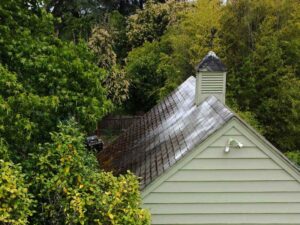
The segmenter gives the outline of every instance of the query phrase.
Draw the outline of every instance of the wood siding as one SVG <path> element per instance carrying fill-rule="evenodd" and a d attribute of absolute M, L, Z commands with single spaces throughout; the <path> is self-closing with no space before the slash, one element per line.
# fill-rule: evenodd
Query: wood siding
<path fill-rule="evenodd" d="M 177 165 L 177 170 L 159 185 L 144 197 L 143 202 L 145 207 L 150 209 L 152 216 L 152 224 L 248 224 L 300 224 L 300 183 L 281 166 L 267 155 L 265 151 L 256 145 L 255 136 L 245 135 L 245 132 L 240 131 L 246 128 L 236 125 L 229 129 L 202 151 L 195 149 L 200 152 L 186 163 L 181 165 Z M 230 153 L 225 153 L 224 148 L 229 138 L 234 138 L 244 144 L 243 149 L 231 149 Z"/>

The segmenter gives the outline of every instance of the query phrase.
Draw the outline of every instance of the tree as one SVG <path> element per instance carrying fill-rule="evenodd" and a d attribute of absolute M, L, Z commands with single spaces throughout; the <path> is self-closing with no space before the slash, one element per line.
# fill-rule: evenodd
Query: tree
<path fill-rule="evenodd" d="M 106 14 L 110 7 L 114 5 L 116 1 L 94 0 L 59 0 L 61 1 L 53 0 L 46 0 L 44 6 L 47 11 L 53 15 L 57 19 L 55 25 L 56 32 L 58 33 L 59 37 L 68 40 L 78 41 L 80 38 L 87 39 L 91 33 L 92 27 L 105 20 Z"/>
<path fill-rule="evenodd" d="M 25 176 L 22 172 L 20 166 L 15 164 L 9 160 L 8 152 L 3 140 L 0 139 L 0 200 L 0 223 L 3 224 L 21 225 L 28 224 L 28 219 L 33 213 L 32 209 L 34 202 L 31 195 L 28 191 L 28 184 L 26 184 L 24 177 Z"/>
<path fill-rule="evenodd" d="M 143 9 L 145 0 L 78 0 L 47 0 L 43 2 L 43 7 L 57 19 L 55 25 L 56 31 L 60 37 L 64 39 L 76 41 L 81 38 L 87 40 L 91 33 L 93 27 L 101 25 L 106 24 L 108 19 L 110 15 L 113 11 L 117 11 L 121 14 L 126 16 L 131 14 L 137 9 Z"/>
<path fill-rule="evenodd" d="M 116 55 L 113 49 L 113 41 L 109 33 L 105 29 L 98 27 L 94 27 L 92 35 L 88 42 L 89 46 L 96 56 L 98 66 L 104 68 L 109 71 L 108 75 L 102 84 L 107 87 L 107 97 L 112 100 L 112 101 L 116 106 L 120 106 L 128 97 L 129 82 L 122 68 L 117 65 L 117 60 Z"/>
<path fill-rule="evenodd" d="M 251 114 L 250 121 L 254 120 L 264 128 L 265 136 L 280 149 L 292 151 L 300 148 L 298 139 L 299 133 L 299 98 L 299 51 L 299 25 L 300 5 L 296 0 L 276 1 L 266 1 L 262 0 L 256 1 L 242 0 L 240 1 L 228 1 L 226 5 L 222 5 L 219 1 L 199 1 L 188 8 L 184 15 L 180 15 L 179 20 L 167 27 L 163 34 L 151 44 L 145 44 L 141 47 L 134 49 L 129 54 L 127 65 L 127 71 L 133 81 L 133 86 L 131 90 L 133 105 L 143 105 L 147 109 L 151 108 L 160 98 L 177 86 L 190 75 L 195 74 L 194 67 L 212 48 L 221 57 L 228 69 L 227 76 L 227 104 L 236 109 L 243 114 Z M 143 101 L 145 98 L 150 104 L 146 106 Z M 144 28 L 153 27 L 145 23 Z M 151 15 L 156 13 L 148 11 Z"/>
<path fill-rule="evenodd" d="M 113 41 L 111 36 L 108 31 L 100 27 L 94 27 L 92 31 L 92 34 L 88 41 L 89 46 L 96 55 L 98 63 L 97 61 L 98 66 L 104 68 L 108 69 L 112 67 L 112 66 L 116 64 L 116 55 L 114 51 L 113 50 Z"/>
<path fill-rule="evenodd" d="M 298 151 L 289 151 L 291 152 L 286 152 L 286 156 L 292 161 L 299 166 L 300 164 L 300 152 Z"/>
<path fill-rule="evenodd" d="M 146 42 L 143 46 L 133 49 L 128 56 L 126 70 L 132 82 L 132 86 L 130 90 L 129 108 L 136 110 L 148 110 L 160 99 L 165 96 L 176 87 L 184 80 L 195 72 L 194 68 L 201 58 L 205 56 L 210 49 L 210 37 L 212 28 L 219 29 L 220 25 L 220 19 L 222 12 L 221 4 L 218 0 L 212 1 L 200 1 L 193 6 L 187 7 L 186 11 L 177 11 L 173 17 L 177 18 L 168 28 L 159 24 L 159 20 L 150 20 L 149 26 L 147 22 L 137 30 L 136 34 L 141 33 L 143 38 L 143 27 L 156 29 L 161 26 L 163 33 L 162 37 L 157 37 L 161 34 L 151 33 L 150 37 L 154 37 L 159 40 L 150 43 Z M 150 4 L 150 10 L 143 12 L 151 18 L 156 18 L 156 8 Z M 214 41 L 214 48 L 218 51 L 220 50 L 218 34 Z M 139 22 L 146 21 L 142 12 L 137 16 L 145 19 Z M 145 35 L 149 31 L 145 28 Z M 166 13 L 168 20 L 170 15 Z"/>
<path fill-rule="evenodd" d="M 80 41 L 76 44 L 58 39 L 54 34 L 53 17 L 38 5 L 32 5 L 31 1 L 0 1 L 0 20 L 4 22 L 0 24 L 0 157 L 0 224 L 142 224 L 149 224 L 149 214 L 140 208 L 140 198 L 137 179 L 131 174 L 116 177 L 111 174 L 100 171 L 96 158 L 85 150 L 83 133 L 94 131 L 96 123 L 112 108 L 112 103 L 107 98 L 107 92 L 103 85 L 108 73 L 106 70 L 98 67 L 95 56 L 84 42 Z M 7 150 L 3 150 L 2 142 L 6 144 Z M 81 125 L 76 126 L 75 121 Z"/>
<path fill-rule="evenodd" d="M 31 217 L 34 224 L 48 223 L 53 224 L 129 224 L 140 225 L 149 224 L 149 216 L 146 210 L 140 208 L 141 199 L 139 193 L 139 184 L 136 178 L 131 174 L 115 177 L 110 173 L 106 173 L 99 170 L 98 162 L 93 154 L 87 151 L 84 145 L 84 138 L 73 119 L 68 122 L 59 126 L 58 132 L 51 133 L 51 142 L 40 146 L 40 154 L 33 156 L 32 163 L 33 167 L 30 175 L 35 177 L 36 179 L 31 188 L 38 201 L 35 214 Z"/>
<path fill-rule="evenodd" d="M 131 81 L 130 91 L 129 93 L 130 95 L 129 100 L 126 105 L 127 108 L 132 111 L 144 111 L 148 110 L 159 100 L 160 94 L 160 89 L 164 86 L 166 79 L 165 75 L 159 70 L 161 63 L 164 64 L 162 60 L 164 55 L 163 51 L 168 51 L 168 46 L 164 46 L 160 43 L 156 42 L 151 42 L 153 43 L 146 42 L 142 47 L 134 49 L 132 52 L 130 52 L 127 60 L 126 71 Z"/>
<path fill-rule="evenodd" d="M 0 60 L 2 64 L 0 68 L 2 88 L 0 92 L 3 99 L 3 124 L 4 128 L 0 132 L 9 144 L 8 148 L 19 153 L 14 155 L 21 158 L 29 152 L 34 151 L 33 145 L 49 139 L 49 132 L 55 130 L 58 121 L 74 117 L 83 125 L 85 130 L 89 132 L 94 130 L 98 121 L 112 108 L 111 102 L 106 98 L 107 94 L 102 82 L 107 77 L 107 72 L 96 65 L 94 56 L 89 50 L 85 43 L 81 42 L 76 45 L 72 43 L 62 41 L 53 36 L 53 28 L 52 17 L 41 9 L 38 13 L 31 12 L 23 4 L 21 0 L 8 4 L 0 4 L 0 14 L 5 22 L 1 27 L 0 47 L 1 51 Z M 24 20 L 18 17 L 22 15 Z"/>
<path fill-rule="evenodd" d="M 299 67 L 295 60 L 299 55 L 299 44 L 298 39 L 299 29 L 295 25 L 299 19 L 298 15 L 300 11 L 299 4 L 295 1 L 291 0 L 287 1 L 253 1 L 245 1 L 229 2 L 222 20 L 222 45 L 226 46 L 224 50 L 225 61 L 229 69 L 228 74 L 228 86 L 229 94 L 236 101 L 242 111 L 251 111 L 266 130 L 265 136 L 274 143 L 281 149 L 286 150 L 290 150 L 299 149 L 300 145 L 296 137 L 299 135 L 299 75 Z M 294 49 L 290 48 L 293 43 Z M 231 31 L 236 29 L 236 33 Z"/>
<path fill-rule="evenodd" d="M 168 26 L 169 26 L 177 20 L 177 12 L 184 9 L 184 6 L 188 6 L 181 3 L 176 3 L 175 1 L 171 1 L 166 3 L 156 3 L 152 1 L 147 1 L 144 8 L 137 11 L 136 14 L 131 15 L 128 20 L 128 24 L 127 33 L 129 45 L 132 47 L 137 47 L 142 45 L 145 41 L 151 42 L 160 38 L 165 32 Z"/>

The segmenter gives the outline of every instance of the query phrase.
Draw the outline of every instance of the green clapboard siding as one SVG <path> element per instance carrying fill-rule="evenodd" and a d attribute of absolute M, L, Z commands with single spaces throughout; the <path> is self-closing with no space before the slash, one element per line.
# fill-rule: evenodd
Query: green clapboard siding
<path fill-rule="evenodd" d="M 258 204 L 240 203 L 220 203 L 216 204 L 200 203 L 191 203 L 183 205 L 179 203 L 177 204 L 148 204 L 148 207 L 151 209 L 152 215 L 187 214 L 237 214 L 266 214 L 270 213 L 274 214 L 274 213 L 278 214 L 289 213 L 299 213 L 300 209 L 300 203 L 262 203 Z"/>
<path fill-rule="evenodd" d="M 195 203 L 252 203 L 283 203 L 287 202 L 294 203 L 292 202 L 298 203 L 300 198 L 300 192 L 240 192 L 236 192 L 226 193 L 222 192 L 218 193 L 206 193 L 208 192 L 194 194 L 196 193 L 182 192 L 176 192 L 174 193 L 152 193 L 147 196 L 144 200 L 144 204 L 153 203 L 161 204 L 170 203 L 180 203 L 184 204 Z"/>
<path fill-rule="evenodd" d="M 234 119 L 211 138 L 204 143 L 195 149 L 192 156 L 177 163 L 166 176 L 159 179 L 152 189 L 143 196 L 143 205 L 152 212 L 152 224 L 182 224 L 252 224 L 300 224 L 300 186 L 299 179 L 295 179 L 295 175 L 290 173 L 279 160 L 274 158 L 267 146 L 263 147 L 262 141 L 244 126 Z M 244 144 L 243 149 L 231 149 L 230 153 L 225 153 L 224 149 L 229 138 L 234 138 Z"/>
<path fill-rule="evenodd" d="M 152 218 L 152 224 L 172 224 L 176 225 L 181 224 L 181 225 L 185 224 L 194 224 L 192 225 L 205 224 L 207 225 L 212 224 L 216 225 L 225 224 L 247 224 L 247 225 L 251 224 L 262 225 L 262 224 L 275 225 L 277 224 L 284 225 L 290 224 L 291 225 L 299 224 L 300 216 L 299 212 L 294 214 L 235 214 L 200 214 L 196 215 L 192 214 L 172 215 L 154 215 Z"/>
<path fill-rule="evenodd" d="M 205 169 L 214 170 L 218 169 L 219 170 L 230 169 L 234 170 L 255 169 L 272 169 L 274 170 L 279 169 L 278 165 L 271 160 L 269 159 L 260 159 L 262 158 L 254 159 L 255 158 L 247 159 L 215 159 L 202 159 L 196 158 L 198 159 L 193 159 L 189 164 L 184 167 L 184 169 L 197 170 Z"/>
<path fill-rule="evenodd" d="M 255 158 L 253 159 L 262 158 L 268 158 L 268 156 L 261 151 L 255 147 L 245 147 L 244 146 L 243 151 L 237 151 L 239 150 L 232 151 L 228 154 L 224 152 L 224 147 L 209 147 L 208 146 L 207 151 L 205 151 L 196 156 L 196 158 L 204 159 L 209 158 L 219 158 L 223 159 L 236 158 Z"/>

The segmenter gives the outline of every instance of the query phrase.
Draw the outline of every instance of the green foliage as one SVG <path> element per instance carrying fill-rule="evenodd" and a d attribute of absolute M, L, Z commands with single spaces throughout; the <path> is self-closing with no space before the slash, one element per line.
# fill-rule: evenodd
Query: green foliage
<path fill-rule="evenodd" d="M 300 166 L 300 151 L 289 151 L 291 152 L 287 152 L 285 153 L 288 158 L 292 161 L 299 166 Z"/>
<path fill-rule="evenodd" d="M 99 67 L 105 68 L 109 71 L 108 75 L 104 81 L 103 79 L 103 84 L 107 89 L 107 97 L 112 100 L 113 103 L 118 106 L 128 98 L 129 82 L 123 70 L 117 64 L 117 60 L 116 55 L 113 49 L 113 42 L 112 38 L 108 32 L 108 31 L 104 29 L 99 27 L 95 27 L 90 38 L 88 43 L 90 48 L 95 54 L 97 59 L 97 63 Z"/>
<path fill-rule="evenodd" d="M 170 41 L 173 49 L 171 64 L 180 71 L 181 80 L 195 73 L 194 68 L 199 62 L 211 49 L 211 32 L 214 28 L 216 32 L 213 43 L 213 49 L 220 57 L 220 51 L 221 47 L 220 42 L 220 19 L 223 13 L 223 8 L 219 0 L 204 0 L 202 1 L 197 1 L 192 8 L 182 15 L 183 18 L 176 24 L 170 28 L 162 39 L 166 39 Z"/>
<path fill-rule="evenodd" d="M 58 39 L 54 34 L 53 17 L 41 7 L 41 3 L 32 0 L 0 1 L 0 138 L 0 224 L 149 224 L 149 214 L 140 208 L 139 183 L 132 173 L 117 177 L 111 174 L 100 171 L 95 156 L 88 153 L 84 146 L 83 136 L 73 121 L 79 122 L 81 131 L 89 132 L 94 131 L 96 124 L 112 107 L 111 101 L 107 99 L 109 92 L 103 86 L 110 72 L 100 68 L 97 64 L 97 59 L 84 42 L 79 41 L 75 44 Z M 116 67 L 114 76 L 116 80 L 123 76 Z M 67 121 L 71 118 L 75 118 L 65 125 L 61 125 L 60 121 Z M 3 147 L 5 142 L 7 149 Z"/>
<path fill-rule="evenodd" d="M 220 18 L 222 12 L 220 2 L 217 0 L 212 1 L 207 0 L 200 1 L 193 7 L 189 7 L 185 10 L 174 12 L 176 20 L 165 31 L 166 27 L 162 28 L 165 34 L 161 37 L 159 41 L 155 41 L 151 43 L 146 42 L 143 46 L 132 50 L 128 56 L 126 70 L 131 79 L 132 85 L 130 92 L 129 108 L 135 110 L 148 110 L 160 99 L 166 95 L 188 77 L 193 74 L 196 63 L 207 54 L 209 47 L 210 33 L 212 28 L 220 29 Z M 149 25 L 142 18 L 143 13 L 134 16 L 142 20 L 143 25 L 146 29 Z M 215 45 L 218 52 L 219 47 L 219 36 L 215 40 Z M 146 14 L 147 15 L 153 12 L 150 9 Z M 136 34 L 144 32 L 136 30 Z M 154 10 L 161 11 L 152 6 Z M 153 27 L 151 21 L 149 27 Z M 156 39 L 159 34 L 155 34 Z M 145 32 L 147 35 L 147 28 Z"/>
<path fill-rule="evenodd" d="M 242 119 L 255 129 L 257 131 L 261 134 L 264 135 L 265 133 L 266 132 L 264 127 L 260 124 L 255 116 L 255 114 L 249 111 L 241 111 L 236 104 L 230 103 L 229 104 L 231 105 L 231 109 Z"/>
<path fill-rule="evenodd" d="M 128 15 L 134 12 L 138 8 L 143 8 L 145 0 L 123 1 L 125 0 L 59 0 L 61 1 L 53 0 L 44 0 L 42 4 L 47 11 L 52 13 L 57 19 L 55 26 L 56 30 L 60 37 L 64 39 L 76 41 L 81 38 L 86 40 L 89 38 L 92 28 L 97 25 L 102 25 L 106 23 L 107 18 L 111 12 L 117 11 L 123 15 Z"/>
<path fill-rule="evenodd" d="M 222 38 L 221 42 L 223 46 L 225 61 L 229 69 L 228 74 L 228 87 L 229 95 L 234 98 L 242 111 L 251 111 L 266 130 L 265 134 L 269 140 L 283 150 L 288 150 L 297 149 L 300 144 L 298 140 L 300 119 L 299 102 L 300 97 L 299 93 L 299 69 L 298 64 L 295 60 L 299 57 L 299 16 L 300 8 L 298 2 L 293 0 L 281 1 L 250 1 L 245 0 L 230 3 L 225 9 L 222 19 Z M 290 48 L 293 42 L 294 49 Z"/>
<path fill-rule="evenodd" d="M 107 94 L 102 84 L 108 74 L 94 63 L 94 56 L 89 50 L 85 43 L 81 42 L 76 44 L 64 42 L 55 37 L 52 32 L 53 28 L 52 17 L 41 9 L 37 13 L 31 12 L 23 5 L 22 1 L 6 4 L 0 2 L 0 16 L 5 22 L 0 24 L 0 58 L 1 88 L 0 92 L 1 98 L 0 120 L 4 122 L 0 126 L 1 135 L 7 140 L 9 149 L 18 153 L 13 156 L 22 158 L 29 151 L 33 151 L 35 144 L 49 139 L 49 132 L 55 130 L 58 121 L 74 117 L 83 125 L 86 131 L 92 131 L 96 126 L 97 121 L 103 117 L 112 107 L 111 102 L 106 98 Z M 25 20 L 19 19 L 20 14 Z"/>
<path fill-rule="evenodd" d="M 32 155 L 35 169 L 32 175 L 37 178 L 32 184 L 33 192 L 38 200 L 38 206 L 33 217 L 35 223 L 44 223 L 51 220 L 51 224 L 148 224 L 149 216 L 146 211 L 140 208 L 139 184 L 136 178 L 130 173 L 123 176 L 115 177 L 110 173 L 105 173 L 100 171 L 95 156 L 88 152 L 83 145 L 84 138 L 72 120 L 65 124 L 59 124 L 59 131 L 51 134 L 51 142 L 40 146 L 40 155 Z"/>
<path fill-rule="evenodd" d="M 126 35 L 127 29 L 126 31 L 127 25 L 127 18 L 117 11 L 114 11 L 110 13 L 108 17 L 108 21 L 106 26 L 109 31 L 113 40 L 113 49 L 117 56 L 117 62 L 122 65 L 124 64 L 124 59 L 126 58 L 128 51 L 129 47 L 127 33 Z"/>
<path fill-rule="evenodd" d="M 130 86 L 129 80 L 124 70 L 117 65 L 114 65 L 109 73 L 109 74 L 103 84 L 107 89 L 108 96 L 107 97 L 112 100 L 115 106 L 121 106 L 123 102 L 124 102 L 128 99 L 129 95 L 129 84 Z"/>
<path fill-rule="evenodd" d="M 194 67 L 211 49 L 212 36 L 211 31 L 216 30 L 213 40 L 213 50 L 221 57 L 228 69 L 227 84 L 227 103 L 235 108 L 242 115 L 259 129 L 263 128 L 264 134 L 271 142 L 284 151 L 298 149 L 300 145 L 299 139 L 300 131 L 300 109 L 299 104 L 300 94 L 299 75 L 300 41 L 299 37 L 300 25 L 299 21 L 300 9 L 299 3 L 295 0 L 276 1 L 270 0 L 251 1 L 247 0 L 235 1 L 227 1 L 227 5 L 223 5 L 217 0 L 213 1 L 205 0 L 196 2 L 183 14 L 177 13 L 180 19 L 165 28 L 163 35 L 155 40 L 159 40 L 151 44 L 146 43 L 141 47 L 134 49 L 129 55 L 127 62 L 127 71 L 133 82 L 133 86 L 130 92 L 130 102 L 136 107 L 130 107 L 136 110 L 146 110 L 152 107 L 159 99 L 167 94 L 189 76 L 195 74 Z M 143 26 L 136 26 L 141 29 L 140 33 L 152 27 L 152 20 L 143 20 Z M 149 18 L 157 14 L 153 10 L 145 10 L 144 14 Z M 134 16 L 138 18 L 144 13 L 140 13 Z"/>
<path fill-rule="evenodd" d="M 127 34 L 129 43 L 130 46 L 135 47 L 140 46 L 146 41 L 150 42 L 159 39 L 164 33 L 169 25 L 173 23 L 177 20 L 176 15 L 176 11 L 179 11 L 180 9 L 184 9 L 180 3 L 175 3 L 174 1 L 170 1 L 164 4 L 160 3 L 155 4 L 153 0 L 149 0 L 151 1 L 147 1 L 143 9 L 144 10 L 138 10 L 137 13 L 129 17 L 128 22 Z"/>
<path fill-rule="evenodd" d="M 21 171 L 21 167 L 13 163 L 7 159 L 7 150 L 2 140 L 0 142 L 0 206 L 0 224 L 21 225 L 28 224 L 28 218 L 33 214 L 32 207 L 34 202 L 32 198 L 31 194 L 28 193 L 28 186 L 25 181 L 24 175 Z"/>
<path fill-rule="evenodd" d="M 147 110 L 151 108 L 156 102 L 159 98 L 160 90 L 164 85 L 166 78 L 164 73 L 161 73 L 160 66 L 165 64 L 162 60 L 164 56 L 163 51 L 168 51 L 168 46 L 164 46 L 157 42 L 151 42 L 153 43 L 146 42 L 142 47 L 134 49 L 128 56 L 127 61 L 126 71 L 131 81 L 130 92 L 130 100 L 128 103 L 127 107 L 132 110 Z"/>
<path fill-rule="evenodd" d="M 107 69 L 116 64 L 116 55 L 113 50 L 113 47 L 112 38 L 108 31 L 104 29 L 99 27 L 96 27 L 92 29 L 92 34 L 88 42 L 89 46 L 95 54 L 97 58 L 97 62 L 98 66 L 103 68 L 107 68 Z"/>
<path fill-rule="evenodd" d="M 76 41 L 80 39 L 88 39 L 93 26 L 105 18 L 106 11 L 110 6 L 109 1 L 101 0 L 62 0 L 58 1 L 54 0 L 45 0 L 43 5 L 46 10 L 54 15 L 57 19 L 55 23 L 55 28 L 60 38 L 67 40 L 71 40 Z M 114 0 L 110 2 L 115 2 Z"/>

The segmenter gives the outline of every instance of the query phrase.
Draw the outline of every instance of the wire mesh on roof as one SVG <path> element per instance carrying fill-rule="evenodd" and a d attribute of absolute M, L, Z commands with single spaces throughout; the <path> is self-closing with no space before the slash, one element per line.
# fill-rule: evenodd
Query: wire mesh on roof
<path fill-rule="evenodd" d="M 234 115 L 218 99 L 212 96 L 208 98 L 198 106 L 194 105 L 195 93 L 195 78 L 191 76 L 168 96 L 164 99 L 130 127 L 114 142 L 98 154 L 98 159 L 102 168 L 108 171 L 114 171 L 116 174 L 125 173 L 128 169 L 141 178 L 141 188 L 145 187 L 184 156 L 188 152 L 198 145 L 228 121 Z"/>

